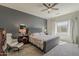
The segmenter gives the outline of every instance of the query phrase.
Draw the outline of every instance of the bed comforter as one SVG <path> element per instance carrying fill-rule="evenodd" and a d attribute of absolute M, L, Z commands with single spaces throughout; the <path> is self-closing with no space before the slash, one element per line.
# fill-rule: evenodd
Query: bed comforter
<path fill-rule="evenodd" d="M 57 39 L 60 37 L 53 35 L 54 36 L 48 35 L 34 35 L 30 36 L 30 37 L 29 41 L 36 46 L 45 52 L 47 52 L 57 45 L 59 40 Z"/>

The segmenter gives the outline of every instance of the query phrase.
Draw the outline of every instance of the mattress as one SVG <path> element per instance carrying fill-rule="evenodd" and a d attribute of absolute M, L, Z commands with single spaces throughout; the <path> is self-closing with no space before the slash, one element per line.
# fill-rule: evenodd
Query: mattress
<path fill-rule="evenodd" d="M 78 45 L 69 43 L 65 43 L 65 44 L 58 45 L 54 48 L 45 54 L 44 56 L 79 56 L 79 49 Z"/>

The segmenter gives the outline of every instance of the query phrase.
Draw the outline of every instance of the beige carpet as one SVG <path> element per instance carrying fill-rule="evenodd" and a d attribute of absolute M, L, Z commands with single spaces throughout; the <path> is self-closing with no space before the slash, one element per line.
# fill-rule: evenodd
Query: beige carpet
<path fill-rule="evenodd" d="M 44 53 L 40 50 L 34 46 L 30 44 L 27 44 L 23 46 L 22 50 L 18 51 L 13 52 L 15 51 L 12 51 L 8 52 L 8 56 L 42 56 Z"/>

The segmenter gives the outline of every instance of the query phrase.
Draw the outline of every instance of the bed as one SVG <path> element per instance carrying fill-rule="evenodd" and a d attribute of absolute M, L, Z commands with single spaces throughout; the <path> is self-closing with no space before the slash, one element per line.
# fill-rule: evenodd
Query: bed
<path fill-rule="evenodd" d="M 53 48 L 57 45 L 59 40 L 57 39 L 60 37 L 53 35 L 46 35 L 43 33 L 35 33 L 31 35 L 30 36 L 29 42 L 30 42 L 34 45 L 39 48 L 44 52 L 47 52 Z"/>
<path fill-rule="evenodd" d="M 78 45 L 70 43 L 63 43 L 65 44 L 58 45 L 54 48 L 45 54 L 43 55 L 46 56 L 79 56 L 79 49 Z"/>

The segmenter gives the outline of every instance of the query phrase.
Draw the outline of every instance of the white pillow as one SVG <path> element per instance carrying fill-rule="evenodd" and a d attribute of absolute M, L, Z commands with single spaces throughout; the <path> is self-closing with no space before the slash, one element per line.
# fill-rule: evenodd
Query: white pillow
<path fill-rule="evenodd" d="M 31 35 L 40 35 L 40 33 L 34 33 Z"/>
<path fill-rule="evenodd" d="M 45 35 L 45 33 L 44 32 L 40 32 L 40 35 Z"/>
<path fill-rule="evenodd" d="M 32 36 L 44 36 L 46 34 L 42 32 L 39 33 L 33 33 Z"/>

